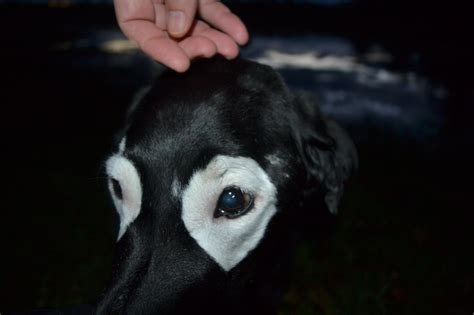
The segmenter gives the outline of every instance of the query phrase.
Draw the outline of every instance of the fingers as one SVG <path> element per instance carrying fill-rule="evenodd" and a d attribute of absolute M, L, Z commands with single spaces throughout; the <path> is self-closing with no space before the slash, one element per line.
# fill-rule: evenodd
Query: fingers
<path fill-rule="evenodd" d="M 170 35 L 175 38 L 180 38 L 186 35 L 194 21 L 197 9 L 197 0 L 166 0 L 165 3 L 167 13 L 166 17 L 167 21 L 167 30 Z"/>
<path fill-rule="evenodd" d="M 208 22 L 208 23 L 227 34 L 237 43 L 240 45 L 243 45 L 247 43 L 249 37 L 248 32 L 245 26 L 239 18 L 235 15 L 223 4 L 217 0 L 199 0 L 199 10 L 200 14 L 204 21 Z"/>
<path fill-rule="evenodd" d="M 145 20 L 152 21 L 155 19 L 153 5 L 152 1 L 148 0 L 136 0 L 132 1 L 128 0 L 114 0 L 114 3 L 117 20 L 121 29 L 123 23 L 133 20 Z M 157 2 L 164 1 L 162 0 L 154 0 Z"/>
<path fill-rule="evenodd" d="M 157 27 L 162 30 L 165 31 L 167 28 L 167 11 L 164 3 L 162 2 L 165 0 L 153 0 L 154 11 L 154 21 Z"/>
<path fill-rule="evenodd" d="M 215 45 L 217 49 L 217 53 L 221 54 L 228 59 L 232 59 L 238 56 L 239 50 L 238 46 L 231 37 L 225 34 L 210 27 L 205 23 L 201 21 L 198 21 L 195 26 L 192 30 L 191 36 L 197 35 L 205 37 L 212 41 Z"/>
<path fill-rule="evenodd" d="M 248 40 L 248 33 L 245 27 L 238 17 L 233 14 L 225 5 L 216 0 L 114 0 L 117 19 L 120 27 L 127 37 L 138 44 L 141 49 L 149 56 L 178 72 L 184 72 L 189 68 L 191 60 L 197 57 L 211 57 L 218 53 L 229 59 L 235 58 L 238 54 L 239 50 L 238 44 L 245 44 Z M 198 5 L 201 17 L 204 21 L 196 20 Z M 205 21 L 217 29 L 210 27 Z"/>
<path fill-rule="evenodd" d="M 178 44 L 183 50 L 186 54 L 189 59 L 193 59 L 198 57 L 202 57 L 209 58 L 213 56 L 217 53 L 217 48 L 213 41 L 203 36 L 193 36 L 185 39 Z"/>
<path fill-rule="evenodd" d="M 134 20 L 123 23 L 122 27 L 127 36 L 135 41 L 144 52 L 151 57 L 178 72 L 184 72 L 189 68 L 190 62 L 189 58 L 183 50 L 174 40 L 170 39 L 166 33 L 158 28 L 156 26 L 153 22 L 142 20 Z"/>
<path fill-rule="evenodd" d="M 189 68 L 190 64 L 190 60 L 188 56 L 184 51 L 184 50 L 177 45 L 171 38 L 152 38 L 149 40 L 141 47 L 144 52 L 154 59 L 177 72 L 185 72 Z"/>

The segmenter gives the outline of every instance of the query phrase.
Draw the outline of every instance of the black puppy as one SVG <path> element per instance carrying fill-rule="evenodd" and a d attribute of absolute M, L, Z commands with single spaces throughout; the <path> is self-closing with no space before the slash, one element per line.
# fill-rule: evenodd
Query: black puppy
<path fill-rule="evenodd" d="M 357 164 L 356 152 L 352 142 L 340 127 L 322 116 L 316 104 L 305 97 L 292 94 L 277 73 L 269 67 L 241 59 L 232 61 L 216 58 L 197 62 L 186 74 L 166 72 L 160 76 L 139 102 L 131 108 L 124 128 L 119 135 L 116 151 L 106 163 L 110 191 L 120 218 L 120 225 L 112 280 L 97 308 L 99 314 L 119 313 L 134 314 L 168 314 L 197 313 L 201 314 L 275 313 L 286 282 L 293 240 L 302 226 L 308 225 L 307 211 L 319 207 L 318 199 L 324 211 L 336 212 L 345 182 Z M 304 205 L 310 199 L 311 205 Z"/>

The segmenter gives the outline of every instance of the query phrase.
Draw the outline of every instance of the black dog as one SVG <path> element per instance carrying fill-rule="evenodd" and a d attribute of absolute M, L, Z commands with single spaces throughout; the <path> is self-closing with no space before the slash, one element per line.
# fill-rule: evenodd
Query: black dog
<path fill-rule="evenodd" d="M 308 209 L 336 212 L 345 182 L 358 163 L 352 142 L 340 127 L 322 116 L 316 104 L 306 97 L 291 94 L 278 74 L 269 67 L 245 60 L 228 61 L 216 58 L 195 63 L 190 71 L 184 74 L 165 72 L 130 111 L 125 126 L 118 138 L 116 152 L 106 163 L 110 191 L 120 217 L 120 226 L 112 281 L 96 309 L 99 314 L 119 313 L 134 314 L 168 314 L 197 313 L 201 314 L 275 313 L 285 286 L 293 242 L 302 226 L 308 226 Z"/>

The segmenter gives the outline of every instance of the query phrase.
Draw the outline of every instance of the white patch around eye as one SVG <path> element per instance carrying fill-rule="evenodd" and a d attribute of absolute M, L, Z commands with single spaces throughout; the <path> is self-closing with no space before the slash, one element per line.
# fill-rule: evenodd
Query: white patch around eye
<path fill-rule="evenodd" d="M 248 253 L 256 247 L 262 238 L 270 220 L 276 212 L 276 189 L 265 172 L 254 159 L 243 157 L 220 156 L 215 157 L 204 170 L 197 171 L 193 174 L 187 187 L 183 190 L 182 207 L 182 219 L 189 233 L 206 252 L 226 271 L 230 270 L 246 257 Z M 213 218 L 217 202 L 223 190 L 230 186 L 235 186 L 254 196 L 254 206 L 248 213 L 233 219 L 223 217 Z"/>
<path fill-rule="evenodd" d="M 121 155 L 117 154 L 109 158 L 106 163 L 106 171 L 109 177 L 117 181 L 120 185 L 122 194 L 121 198 L 115 194 L 112 182 L 109 180 L 108 186 L 115 206 L 120 218 L 120 224 L 118 237 L 117 241 L 121 238 L 129 224 L 133 222 L 139 214 L 141 209 L 142 189 L 138 172 L 132 162 Z"/>

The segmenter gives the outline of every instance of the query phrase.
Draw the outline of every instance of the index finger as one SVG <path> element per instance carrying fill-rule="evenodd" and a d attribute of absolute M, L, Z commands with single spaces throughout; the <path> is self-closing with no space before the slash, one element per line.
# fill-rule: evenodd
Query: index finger
<path fill-rule="evenodd" d="M 178 72 L 184 72 L 189 68 L 190 64 L 189 58 L 182 48 L 163 31 L 157 28 L 155 24 L 149 21 L 136 20 L 134 21 L 129 21 L 123 24 L 124 32 L 131 38 L 136 41 L 140 48 L 148 55 L 154 59 Z"/>
<path fill-rule="evenodd" d="M 249 37 L 247 29 L 243 23 L 236 15 L 231 12 L 229 8 L 217 0 L 199 0 L 199 13 L 202 18 L 207 22 L 216 28 L 219 29 L 233 38 L 238 45 L 243 45 L 247 43 Z"/>
<path fill-rule="evenodd" d="M 155 20 L 154 5 L 152 0 L 114 0 L 114 4 L 117 20 L 120 26 L 123 23 L 133 20 L 147 20 L 152 22 Z M 155 0 L 156 3 L 162 3 L 164 0 Z"/>
<path fill-rule="evenodd" d="M 156 25 L 155 19 L 160 17 L 155 16 L 156 12 L 164 12 L 164 10 L 155 10 L 155 6 L 162 6 L 162 0 L 155 0 L 154 4 L 151 0 L 114 0 L 117 18 L 120 27 L 126 36 L 133 41 L 148 55 L 159 62 L 179 72 L 184 72 L 189 68 L 190 62 L 189 58 L 183 50 L 176 42 L 169 38 L 165 31 Z"/>

